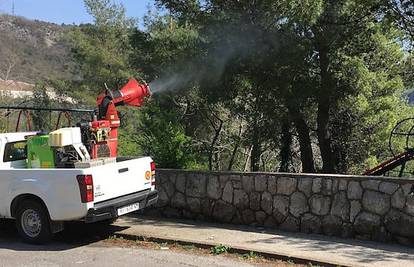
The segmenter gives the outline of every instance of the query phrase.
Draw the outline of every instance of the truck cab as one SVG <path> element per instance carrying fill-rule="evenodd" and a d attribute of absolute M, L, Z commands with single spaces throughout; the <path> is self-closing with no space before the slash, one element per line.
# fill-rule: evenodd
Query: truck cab
<path fill-rule="evenodd" d="M 37 132 L 20 132 L 18 133 L 6 133 L 0 134 L 0 153 L 1 157 L 0 164 L 0 169 L 22 169 L 26 168 L 26 161 L 27 157 L 26 142 L 27 142 L 26 137 L 31 135 L 35 135 Z"/>

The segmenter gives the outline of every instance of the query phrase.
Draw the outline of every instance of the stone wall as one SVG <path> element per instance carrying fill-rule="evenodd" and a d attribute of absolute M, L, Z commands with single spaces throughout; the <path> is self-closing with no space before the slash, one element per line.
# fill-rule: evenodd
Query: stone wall
<path fill-rule="evenodd" d="M 250 225 L 271 227 L 289 231 L 296 231 L 375 240 L 384 242 L 395 241 L 405 244 L 414 244 L 414 180 L 382 177 L 353 176 L 339 175 L 322 175 L 270 173 L 246 173 L 210 172 L 167 170 L 157 170 L 157 187 L 159 191 L 159 201 L 156 207 L 147 211 L 150 215 Z"/>

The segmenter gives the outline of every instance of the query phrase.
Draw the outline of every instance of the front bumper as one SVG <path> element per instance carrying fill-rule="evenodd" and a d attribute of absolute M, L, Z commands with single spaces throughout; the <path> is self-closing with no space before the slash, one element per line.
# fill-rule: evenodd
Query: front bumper
<path fill-rule="evenodd" d="M 135 203 L 139 203 L 140 209 L 150 206 L 156 203 L 158 199 L 158 191 L 156 190 L 151 191 L 150 189 L 142 191 L 113 199 L 112 199 L 97 203 L 95 203 L 94 207 L 88 210 L 85 220 L 86 223 L 91 223 L 111 219 L 118 217 L 117 209 Z"/>

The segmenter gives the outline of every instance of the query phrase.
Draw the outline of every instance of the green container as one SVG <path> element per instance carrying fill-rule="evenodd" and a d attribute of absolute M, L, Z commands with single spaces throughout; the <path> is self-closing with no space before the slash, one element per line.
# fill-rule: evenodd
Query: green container
<path fill-rule="evenodd" d="M 27 143 L 27 163 L 28 168 L 55 168 L 55 154 L 53 149 L 49 145 L 49 135 L 38 135 L 34 136 L 28 138 Z"/>

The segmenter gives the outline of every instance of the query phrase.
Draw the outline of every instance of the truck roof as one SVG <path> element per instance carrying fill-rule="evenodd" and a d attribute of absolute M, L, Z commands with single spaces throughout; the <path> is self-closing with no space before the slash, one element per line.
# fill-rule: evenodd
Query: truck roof
<path fill-rule="evenodd" d="M 15 132 L 13 133 L 0 133 L 0 139 L 4 139 L 7 138 L 7 141 L 10 142 L 22 140 L 24 140 L 26 136 L 30 135 L 34 135 L 38 132 Z"/>

